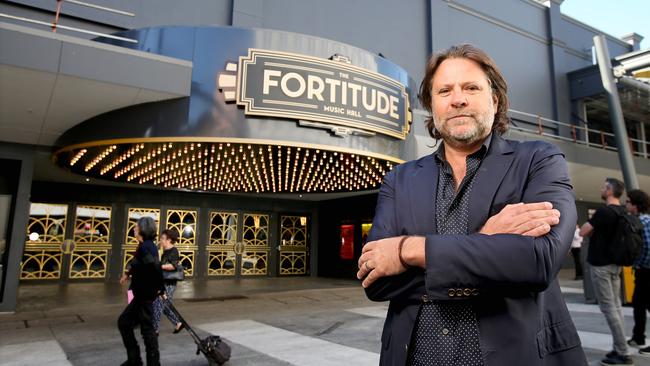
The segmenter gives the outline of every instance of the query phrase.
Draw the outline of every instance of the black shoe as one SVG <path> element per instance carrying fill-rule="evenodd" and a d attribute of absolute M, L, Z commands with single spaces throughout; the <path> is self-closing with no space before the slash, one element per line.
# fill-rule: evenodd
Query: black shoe
<path fill-rule="evenodd" d="M 173 332 L 173 334 L 177 334 L 182 331 L 185 327 L 185 323 L 181 323 L 180 327 L 176 328 Z"/>
<path fill-rule="evenodd" d="M 645 341 L 639 342 L 632 338 L 633 339 L 628 340 L 627 343 L 629 346 L 637 348 L 640 348 L 645 346 Z"/>
<path fill-rule="evenodd" d="M 143 366 L 143 365 L 142 361 L 138 362 L 132 362 L 128 360 L 124 362 L 119 366 Z"/>
<path fill-rule="evenodd" d="M 626 355 L 620 355 L 614 351 L 612 351 L 606 355 L 606 358 L 600 361 L 600 364 L 605 366 L 612 365 L 634 365 L 634 363 L 631 357 Z"/>
<path fill-rule="evenodd" d="M 641 348 L 638 353 L 644 356 L 650 356 L 650 346 L 649 347 Z"/>

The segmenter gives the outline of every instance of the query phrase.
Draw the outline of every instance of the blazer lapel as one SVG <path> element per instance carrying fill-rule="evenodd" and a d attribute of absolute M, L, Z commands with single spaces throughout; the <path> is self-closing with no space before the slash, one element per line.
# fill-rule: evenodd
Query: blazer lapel
<path fill-rule="evenodd" d="M 496 134 L 491 142 L 490 148 L 486 156 L 482 162 L 475 178 L 470 195 L 468 211 L 470 214 L 468 225 L 468 233 L 477 233 L 488 218 L 490 208 L 496 193 L 500 185 L 514 158 L 513 150 L 505 140 Z"/>
<path fill-rule="evenodd" d="M 415 225 L 416 233 L 403 233 L 406 234 L 416 234 L 423 235 L 436 233 L 435 214 L 435 201 L 438 179 L 438 167 L 434 160 L 434 155 L 431 154 L 418 161 L 416 168 L 411 179 L 410 194 L 410 199 L 412 219 Z"/>

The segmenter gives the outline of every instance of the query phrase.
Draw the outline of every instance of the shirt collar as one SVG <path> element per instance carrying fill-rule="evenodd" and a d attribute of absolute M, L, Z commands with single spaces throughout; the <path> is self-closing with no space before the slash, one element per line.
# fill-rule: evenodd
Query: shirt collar
<path fill-rule="evenodd" d="M 488 151 L 492 141 L 493 137 L 493 133 L 490 133 L 485 139 L 480 149 L 467 157 L 476 157 L 480 159 L 484 158 Z M 445 162 L 446 160 L 445 155 L 444 142 L 442 142 L 439 147 L 434 153 L 434 158 L 439 162 Z"/>

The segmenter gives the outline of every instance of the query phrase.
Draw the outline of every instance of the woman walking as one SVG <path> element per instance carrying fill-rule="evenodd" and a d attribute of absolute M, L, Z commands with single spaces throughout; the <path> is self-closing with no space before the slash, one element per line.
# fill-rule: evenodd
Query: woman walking
<path fill-rule="evenodd" d="M 134 297 L 121 314 L 118 320 L 118 326 L 125 347 L 127 351 L 128 360 L 121 365 L 128 366 L 142 365 L 140 350 L 134 332 L 134 328 L 139 325 L 146 349 L 147 366 L 160 366 L 160 360 L 157 335 L 154 326 L 154 319 L 153 304 L 157 297 L 164 292 L 163 281 L 157 249 L 153 241 L 157 232 L 155 221 L 149 217 L 144 217 L 139 219 L 134 229 L 135 235 L 139 243 L 129 268 L 120 280 L 121 285 L 131 278 L 130 288 Z"/>
<path fill-rule="evenodd" d="M 184 324 L 179 320 L 175 313 L 170 310 L 168 303 L 172 302 L 177 283 L 177 279 L 172 279 L 166 278 L 165 273 L 172 273 L 178 270 L 180 258 L 179 250 L 174 246 L 178 239 L 179 235 L 177 231 L 166 229 L 161 234 L 159 242 L 159 246 L 163 251 L 160 262 L 163 273 L 165 291 L 167 299 L 159 297 L 154 303 L 154 327 L 157 333 L 158 333 L 161 316 L 163 312 L 173 325 L 174 329 L 173 333 L 175 334 L 179 332 L 184 328 Z"/>

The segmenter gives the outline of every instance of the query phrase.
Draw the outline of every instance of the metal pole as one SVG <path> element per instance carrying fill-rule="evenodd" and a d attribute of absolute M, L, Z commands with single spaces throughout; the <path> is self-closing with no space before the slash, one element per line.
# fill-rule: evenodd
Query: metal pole
<path fill-rule="evenodd" d="M 598 64 L 603 84 L 608 100 L 610 116 L 615 134 L 615 138 L 618 149 L 618 153 L 623 175 L 627 190 L 638 189 L 639 186 L 631 151 L 628 140 L 622 109 L 615 81 L 613 75 L 611 63 L 605 37 L 601 34 L 593 37 Z"/>

